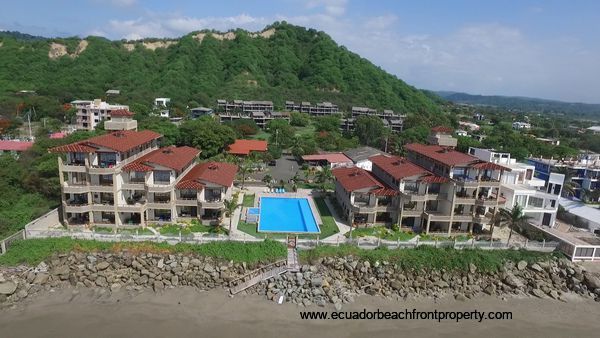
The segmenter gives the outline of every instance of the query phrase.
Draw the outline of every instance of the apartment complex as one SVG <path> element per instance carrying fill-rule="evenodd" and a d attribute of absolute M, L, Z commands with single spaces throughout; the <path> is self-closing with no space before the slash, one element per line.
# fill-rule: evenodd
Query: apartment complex
<path fill-rule="evenodd" d="M 356 119 L 360 116 L 374 116 L 379 117 L 387 128 L 394 132 L 402 132 L 404 128 L 404 120 L 407 115 L 401 115 L 396 113 L 391 110 L 376 111 L 378 110 L 365 107 L 352 107 L 351 112 L 351 117 L 343 118 L 340 123 L 340 130 L 344 132 L 350 132 L 354 130 Z"/>
<path fill-rule="evenodd" d="M 217 100 L 217 104 L 219 115 L 219 119 L 221 123 L 229 121 L 233 121 L 241 119 L 253 120 L 259 128 L 265 128 L 269 121 L 276 119 L 290 120 L 290 114 L 286 112 L 274 112 L 272 101 L 247 101 L 237 100 L 231 101 L 221 100 Z"/>
<path fill-rule="evenodd" d="M 504 207 L 510 210 L 517 204 L 521 207 L 525 215 L 530 217 L 529 222 L 539 226 L 553 226 L 555 222 L 558 209 L 559 201 L 565 177 L 561 174 L 551 172 L 545 180 L 536 177 L 536 168 L 533 164 L 520 163 L 511 157 L 510 153 L 471 147 L 468 153 L 483 160 L 503 165 L 511 170 L 503 173 L 501 180 L 501 194 L 506 200 Z"/>
<path fill-rule="evenodd" d="M 570 173 L 571 179 L 575 184 L 575 197 L 582 199 L 582 193 L 583 189 L 593 192 L 600 190 L 600 154 L 591 153 L 581 153 L 577 158 L 565 159 L 556 159 L 552 158 L 548 159 L 531 157 L 527 159 L 527 162 L 535 167 L 535 173 L 536 177 L 548 183 L 555 171 L 564 168 Z M 590 199 L 591 195 L 586 197 Z"/>
<path fill-rule="evenodd" d="M 70 103 L 77 109 L 76 118 L 76 125 L 78 130 L 94 130 L 97 125 L 102 121 L 110 118 L 113 111 L 118 110 L 129 110 L 129 107 L 125 105 L 114 104 L 110 104 L 99 99 L 92 100 L 94 101 L 82 100 L 77 100 Z"/>
<path fill-rule="evenodd" d="M 205 222 L 218 220 L 223 208 L 223 200 L 231 196 L 234 177 L 237 171 L 237 166 L 225 163 L 209 163 L 197 164 L 196 160 L 200 151 L 190 147 L 159 147 L 160 134 L 150 131 L 137 131 L 126 130 L 113 132 L 78 142 L 53 148 L 49 151 L 66 154 L 66 161 L 58 157 L 63 223 L 68 226 L 100 225 L 111 227 L 139 227 L 154 222 L 169 222 L 197 218 Z"/>
<path fill-rule="evenodd" d="M 336 195 L 345 216 L 350 222 L 368 225 L 379 223 L 397 223 L 404 227 L 421 230 L 426 233 L 438 233 L 445 234 L 471 232 L 479 232 L 488 227 L 494 214 L 506 203 L 506 199 L 500 195 L 500 181 L 503 173 L 511 170 L 503 166 L 439 145 L 410 144 L 404 147 L 407 153 L 406 158 L 384 154 L 370 157 L 372 168 L 371 172 L 358 167 L 333 169 L 333 173 L 336 179 Z"/>
<path fill-rule="evenodd" d="M 339 113 L 339 109 L 337 105 L 330 102 L 325 102 L 317 103 L 313 105 L 309 102 L 304 101 L 298 104 L 293 101 L 285 101 L 285 109 L 288 111 L 307 113 L 314 116 L 324 116 Z"/>

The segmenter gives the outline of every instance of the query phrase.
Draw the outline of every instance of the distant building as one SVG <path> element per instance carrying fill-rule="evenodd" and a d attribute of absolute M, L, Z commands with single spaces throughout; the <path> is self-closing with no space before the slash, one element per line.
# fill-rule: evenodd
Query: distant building
<path fill-rule="evenodd" d="M 137 130 L 137 121 L 133 119 L 134 113 L 124 109 L 122 110 L 113 110 L 109 119 L 105 121 L 104 125 L 104 129 L 112 131 L 125 130 Z"/>
<path fill-rule="evenodd" d="M 468 136 L 468 132 L 464 130 L 456 130 L 455 133 L 458 136 L 466 136 L 464 137 Z"/>
<path fill-rule="evenodd" d="M 125 105 L 114 104 L 110 104 L 99 99 L 92 100 L 94 101 L 79 100 L 71 102 L 77 110 L 76 117 L 76 121 L 77 129 L 82 130 L 94 130 L 98 123 L 109 118 L 113 110 L 129 110 L 129 107 Z"/>
<path fill-rule="evenodd" d="M 254 152 L 266 152 L 268 147 L 267 141 L 261 140 L 251 140 L 237 139 L 234 143 L 230 145 L 227 152 L 233 155 L 247 156 Z"/>
<path fill-rule="evenodd" d="M 444 147 L 455 148 L 457 145 L 457 139 L 452 137 L 453 129 L 449 127 L 442 126 L 432 127 L 430 134 L 428 138 L 428 143 L 434 145 L 438 145 Z"/>
<path fill-rule="evenodd" d="M 169 105 L 171 100 L 170 98 L 155 98 L 154 103 L 154 107 L 159 110 L 159 116 L 165 118 L 169 118 L 170 116 L 170 111 L 168 108 Z"/>
<path fill-rule="evenodd" d="M 203 107 L 198 107 L 190 109 L 190 118 L 192 119 L 196 119 L 205 116 L 212 116 L 213 114 L 213 110 L 209 108 Z"/>
<path fill-rule="evenodd" d="M 587 130 L 592 132 L 594 134 L 600 134 L 600 126 L 593 126 L 588 128 L 587 129 Z"/>
<path fill-rule="evenodd" d="M 302 156 L 302 160 L 310 165 L 323 166 L 321 167 L 327 166 L 333 169 L 333 168 L 349 166 L 353 165 L 353 161 L 342 153 L 323 153 L 307 155 Z"/>
<path fill-rule="evenodd" d="M 120 95 L 120 90 L 112 89 L 110 89 L 105 92 L 105 94 L 108 96 L 116 96 Z"/>
<path fill-rule="evenodd" d="M 355 166 L 368 171 L 372 171 L 372 163 L 370 158 L 377 155 L 388 154 L 380 150 L 366 146 L 352 149 L 343 152 L 344 155 L 351 159 Z"/>
<path fill-rule="evenodd" d="M 309 102 L 302 102 L 298 104 L 293 101 L 286 101 L 285 106 L 286 110 L 290 111 L 307 113 L 314 116 L 322 116 L 334 114 L 339 113 L 339 109 L 338 106 L 330 102 L 325 102 L 317 103 L 313 105 Z"/>
<path fill-rule="evenodd" d="M 286 112 L 278 112 L 274 111 L 273 105 L 272 101 L 242 101 L 240 100 L 228 101 L 222 99 L 217 100 L 217 104 L 219 115 L 219 120 L 221 123 L 234 120 L 245 119 L 252 120 L 256 123 L 258 127 L 263 128 L 267 125 L 270 120 L 279 119 L 290 120 L 290 113 Z"/>
<path fill-rule="evenodd" d="M 531 129 L 531 124 L 526 122 L 513 122 L 512 124 L 512 128 L 516 130 Z"/>
<path fill-rule="evenodd" d="M 473 116 L 473 120 L 477 121 L 481 121 L 485 120 L 485 115 L 480 113 L 475 113 Z"/>
<path fill-rule="evenodd" d="M 21 153 L 31 148 L 34 143 L 29 141 L 9 140 L 0 140 L 0 154 L 9 153 L 13 155 L 14 157 L 18 157 Z"/>
<path fill-rule="evenodd" d="M 459 121 L 459 126 L 463 128 L 463 129 L 467 129 L 471 131 L 478 131 L 480 128 L 480 126 L 474 123 L 462 121 Z"/>
<path fill-rule="evenodd" d="M 551 138 L 537 138 L 535 139 L 544 143 L 556 146 L 560 145 L 560 141 L 559 139 Z"/>

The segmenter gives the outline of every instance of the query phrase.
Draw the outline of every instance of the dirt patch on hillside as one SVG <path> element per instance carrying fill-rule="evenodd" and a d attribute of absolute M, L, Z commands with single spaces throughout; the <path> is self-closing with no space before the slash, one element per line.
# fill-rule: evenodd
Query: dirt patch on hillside
<path fill-rule="evenodd" d="M 81 40 L 73 53 L 69 54 L 65 45 L 59 43 L 53 42 L 51 43 L 50 48 L 47 56 L 51 59 L 56 59 L 61 57 L 67 55 L 72 58 L 75 58 L 85 51 L 88 45 L 89 44 L 87 40 Z"/>
<path fill-rule="evenodd" d="M 212 33 L 205 33 L 199 32 L 192 37 L 200 42 L 209 34 L 213 36 L 216 39 L 221 41 L 226 40 L 232 40 L 236 38 L 236 34 L 234 32 L 218 33 L 210 32 Z M 265 38 L 269 38 L 274 35 L 276 31 L 274 28 L 271 28 L 261 32 L 254 32 L 247 34 L 251 37 L 254 38 L 260 37 Z"/>
<path fill-rule="evenodd" d="M 135 44 L 131 43 L 124 43 L 123 46 L 127 51 L 133 51 L 135 48 Z"/>
<path fill-rule="evenodd" d="M 167 40 L 169 41 L 144 42 L 142 43 L 144 47 L 151 50 L 155 50 L 158 48 L 166 48 L 172 45 L 177 43 L 177 41 Z"/>

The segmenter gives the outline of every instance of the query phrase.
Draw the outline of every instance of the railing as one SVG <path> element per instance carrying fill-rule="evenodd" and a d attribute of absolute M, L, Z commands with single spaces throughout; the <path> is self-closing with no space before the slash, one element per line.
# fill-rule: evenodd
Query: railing
<path fill-rule="evenodd" d="M 13 244 L 17 241 L 21 240 L 26 239 L 26 235 L 25 230 L 20 230 L 12 235 L 0 241 L 0 255 L 5 254 Z"/>

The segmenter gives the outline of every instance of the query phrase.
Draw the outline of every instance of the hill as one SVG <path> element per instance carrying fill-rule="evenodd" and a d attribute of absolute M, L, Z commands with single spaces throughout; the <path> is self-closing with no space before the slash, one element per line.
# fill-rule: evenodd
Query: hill
<path fill-rule="evenodd" d="M 497 96 L 474 95 L 465 93 L 444 91 L 438 91 L 434 93 L 451 102 L 478 105 L 492 106 L 512 110 L 517 110 L 525 112 L 533 112 L 551 114 L 568 115 L 571 117 L 577 117 L 595 119 L 600 119 L 600 104 L 572 103 L 559 101 L 525 97 Z"/>
<path fill-rule="evenodd" d="M 284 23 L 275 23 L 256 33 L 239 30 L 222 33 L 214 31 L 193 32 L 177 39 L 147 39 L 136 41 L 111 41 L 101 37 L 36 39 L 24 40 L 14 33 L 0 36 L 0 113 L 12 113 L 20 102 L 35 104 L 39 116 L 55 115 L 59 105 L 72 100 L 102 97 L 107 89 L 119 89 L 122 95 L 111 100 L 128 104 L 135 102 L 149 104 L 154 97 L 169 97 L 181 107 L 198 104 L 212 106 L 217 98 L 273 100 L 277 107 L 282 107 L 285 100 L 306 101 L 331 101 L 346 109 L 353 105 L 390 109 L 405 113 L 418 113 L 419 117 L 427 118 L 439 112 L 438 105 L 424 93 L 339 45 L 325 33 Z M 16 97 L 14 93 L 21 90 L 36 90 L 37 97 Z"/>

